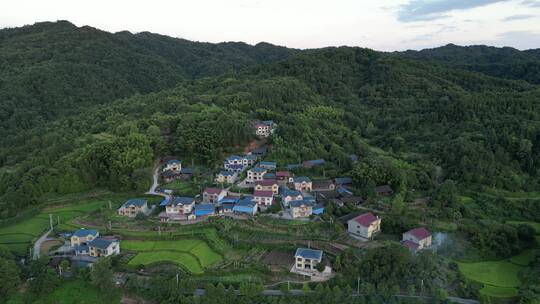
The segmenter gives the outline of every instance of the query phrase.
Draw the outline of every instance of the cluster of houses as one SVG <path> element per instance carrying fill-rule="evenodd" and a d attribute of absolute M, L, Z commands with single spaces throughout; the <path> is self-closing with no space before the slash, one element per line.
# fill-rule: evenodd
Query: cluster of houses
<path fill-rule="evenodd" d="M 369 212 L 357 216 L 347 221 L 347 229 L 350 236 L 364 242 L 372 239 L 375 235 L 381 231 L 381 218 Z M 425 228 L 419 227 L 408 231 L 402 234 L 402 239 L 401 244 L 403 245 L 413 252 L 428 248 L 432 245 L 432 233 Z"/>
<path fill-rule="evenodd" d="M 120 244 L 119 240 L 113 237 L 102 237 L 97 230 L 89 229 L 79 229 L 71 234 L 70 241 L 70 245 L 74 254 L 77 256 L 87 256 L 95 258 L 104 257 L 115 255 L 120 253 Z"/>

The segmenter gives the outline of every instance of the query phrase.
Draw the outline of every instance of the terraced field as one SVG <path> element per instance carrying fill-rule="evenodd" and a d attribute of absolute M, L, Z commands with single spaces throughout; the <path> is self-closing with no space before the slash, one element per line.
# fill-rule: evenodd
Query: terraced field
<path fill-rule="evenodd" d="M 458 262 L 459 268 L 465 277 L 471 280 L 484 284 L 484 286 L 480 291 L 481 294 L 495 298 L 510 298 L 516 296 L 518 292 L 517 288 L 519 287 L 521 283 L 517 274 L 526 267 L 533 258 L 533 250 L 528 250 L 518 255 L 505 260 L 495 261 L 488 261 L 472 263 L 466 263 Z"/>
<path fill-rule="evenodd" d="M 76 217 L 108 205 L 108 200 L 91 200 L 78 204 L 70 205 L 70 206 L 44 210 L 40 213 L 28 219 L 15 224 L 0 228 L 0 246 L 4 246 L 18 254 L 26 254 L 28 249 L 32 242 L 36 239 L 45 231 L 49 228 L 49 214 L 53 214 L 53 219 L 55 224 L 59 219 L 60 223 L 65 223 Z"/>
<path fill-rule="evenodd" d="M 168 262 L 176 264 L 195 274 L 202 274 L 205 268 L 223 260 L 223 257 L 211 249 L 206 242 L 198 239 L 186 239 L 182 240 L 160 241 L 124 241 L 121 245 L 123 249 L 129 250 L 137 252 L 136 256 L 127 263 L 132 266 L 145 265 L 149 265 L 159 263 L 164 263 Z"/>

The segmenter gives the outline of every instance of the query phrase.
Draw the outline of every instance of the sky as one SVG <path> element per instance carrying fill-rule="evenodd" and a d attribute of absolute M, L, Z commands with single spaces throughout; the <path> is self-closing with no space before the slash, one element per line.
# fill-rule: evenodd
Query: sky
<path fill-rule="evenodd" d="M 262 41 L 294 48 L 315 48 L 344 45 L 365 47 L 385 51 L 431 48 L 452 43 L 460 45 L 483 44 L 502 47 L 508 46 L 520 49 L 540 48 L 540 0 L 190 0 L 145 0 L 95 0 L 91 1 L 69 0 L 17 0 L 0 2 L 0 27 L 16 27 L 43 21 L 67 20 L 79 26 L 87 25 L 111 32 L 127 30 L 133 33 L 147 31 L 190 40 L 210 42 L 239 41 L 254 44 Z"/>

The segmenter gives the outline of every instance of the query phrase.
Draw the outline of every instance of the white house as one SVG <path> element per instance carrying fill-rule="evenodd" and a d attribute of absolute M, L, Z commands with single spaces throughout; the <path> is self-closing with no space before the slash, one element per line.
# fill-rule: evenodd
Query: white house
<path fill-rule="evenodd" d="M 118 240 L 109 239 L 101 238 L 97 238 L 92 241 L 88 243 L 89 255 L 93 257 L 105 257 L 118 254 L 120 253 L 120 244 Z"/>
<path fill-rule="evenodd" d="M 421 228 L 416 228 L 408 231 L 403 234 L 402 244 L 407 247 L 412 251 L 421 250 L 431 246 L 432 242 L 432 234 L 426 228 L 420 227 Z"/>
<path fill-rule="evenodd" d="M 163 172 L 170 171 L 179 173 L 182 169 L 182 165 L 181 161 L 176 159 L 172 159 L 172 160 L 167 161 L 163 169 Z"/>
<path fill-rule="evenodd" d="M 358 216 L 352 219 L 347 222 L 348 229 L 348 233 L 352 236 L 360 240 L 365 241 L 371 239 L 374 235 L 380 231 L 381 219 L 371 213 L 366 213 Z"/>
<path fill-rule="evenodd" d="M 253 196 L 253 201 L 262 206 L 268 206 L 272 205 L 274 196 L 273 192 L 271 191 L 255 190 Z"/>
<path fill-rule="evenodd" d="M 246 182 L 251 183 L 258 181 L 262 181 L 264 175 L 267 171 L 266 169 L 259 167 L 256 167 L 252 168 L 247 171 L 247 175 Z"/>

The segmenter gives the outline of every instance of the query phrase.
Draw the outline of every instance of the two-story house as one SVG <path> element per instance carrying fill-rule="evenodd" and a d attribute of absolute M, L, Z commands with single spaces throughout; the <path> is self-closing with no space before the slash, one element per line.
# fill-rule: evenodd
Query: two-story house
<path fill-rule="evenodd" d="M 293 182 L 292 176 L 290 172 L 288 171 L 277 171 L 276 173 L 276 177 L 278 184 L 283 185 L 284 185 L 290 182 Z"/>
<path fill-rule="evenodd" d="M 262 181 L 257 181 L 254 188 L 257 191 L 272 191 L 275 196 L 279 193 L 279 186 L 276 180 L 266 179 Z"/>
<path fill-rule="evenodd" d="M 72 234 L 70 239 L 72 248 L 80 245 L 84 245 L 89 242 L 93 240 L 99 236 L 99 232 L 97 230 L 91 229 L 79 229 Z"/>
<path fill-rule="evenodd" d="M 270 120 L 266 120 L 268 121 L 262 121 L 255 123 L 254 127 L 255 131 L 255 134 L 260 137 L 268 137 L 274 132 L 275 126 L 274 122 Z"/>
<path fill-rule="evenodd" d="M 263 179 L 264 174 L 267 173 L 267 170 L 263 168 L 259 167 L 256 167 L 249 169 L 247 172 L 246 182 L 251 183 L 257 182 L 258 181 L 262 181 Z"/>
<path fill-rule="evenodd" d="M 253 201 L 254 201 L 261 206 L 268 206 L 272 205 L 274 197 L 273 191 L 269 191 L 255 190 L 253 196 Z"/>
<path fill-rule="evenodd" d="M 147 204 L 147 200 L 138 198 L 139 199 L 130 199 L 123 204 L 118 210 L 118 215 L 122 216 L 133 217 L 140 213 L 147 215 L 150 211 Z"/>
<path fill-rule="evenodd" d="M 294 218 L 306 218 L 312 215 L 313 213 L 313 209 L 314 203 L 309 201 L 303 200 L 299 200 L 297 201 L 290 201 L 289 204 L 290 213 L 293 219 Z"/>
<path fill-rule="evenodd" d="M 294 267 L 297 270 L 301 270 L 306 271 L 304 270 L 312 271 L 316 270 L 317 265 L 322 262 L 323 254 L 322 250 L 317 250 L 305 248 L 297 248 L 296 252 L 294 256 L 295 260 Z"/>
<path fill-rule="evenodd" d="M 120 241 L 113 239 L 97 238 L 88 243 L 89 255 L 93 257 L 105 257 L 113 255 L 116 255 L 120 253 Z"/>
<path fill-rule="evenodd" d="M 227 195 L 227 191 L 225 189 L 208 187 L 203 192 L 203 202 L 206 203 L 216 203 L 218 202 Z"/>
<path fill-rule="evenodd" d="M 293 181 L 294 185 L 294 188 L 299 191 L 312 191 L 312 182 L 308 177 L 304 176 L 297 176 L 299 177 L 294 177 Z"/>
<path fill-rule="evenodd" d="M 165 213 L 160 214 L 161 221 L 178 220 L 184 220 L 188 218 L 188 215 L 192 213 L 195 204 L 195 200 L 190 197 L 176 197 L 168 201 L 165 207 Z"/>
<path fill-rule="evenodd" d="M 303 196 L 301 192 L 296 190 L 292 190 L 288 188 L 283 186 L 281 189 L 281 200 L 283 204 L 283 205 L 287 207 L 291 201 L 296 201 L 303 200 Z"/>
<path fill-rule="evenodd" d="M 221 170 L 217 175 L 215 180 L 219 183 L 224 183 L 233 184 L 237 179 L 237 173 L 232 171 Z"/>
<path fill-rule="evenodd" d="M 414 252 L 430 247 L 432 244 L 432 233 L 425 228 L 421 227 L 419 228 L 415 228 L 406 232 L 402 236 L 402 244 Z"/>
<path fill-rule="evenodd" d="M 170 171 L 180 173 L 182 169 L 182 165 L 181 161 L 176 159 L 173 159 L 166 162 L 164 168 L 163 167 L 163 172 Z"/>
<path fill-rule="evenodd" d="M 380 232 L 381 219 L 373 214 L 369 212 L 360 215 L 352 219 L 347 222 L 348 229 L 348 233 L 352 236 L 360 240 L 365 241 L 371 239 L 376 233 Z"/>

